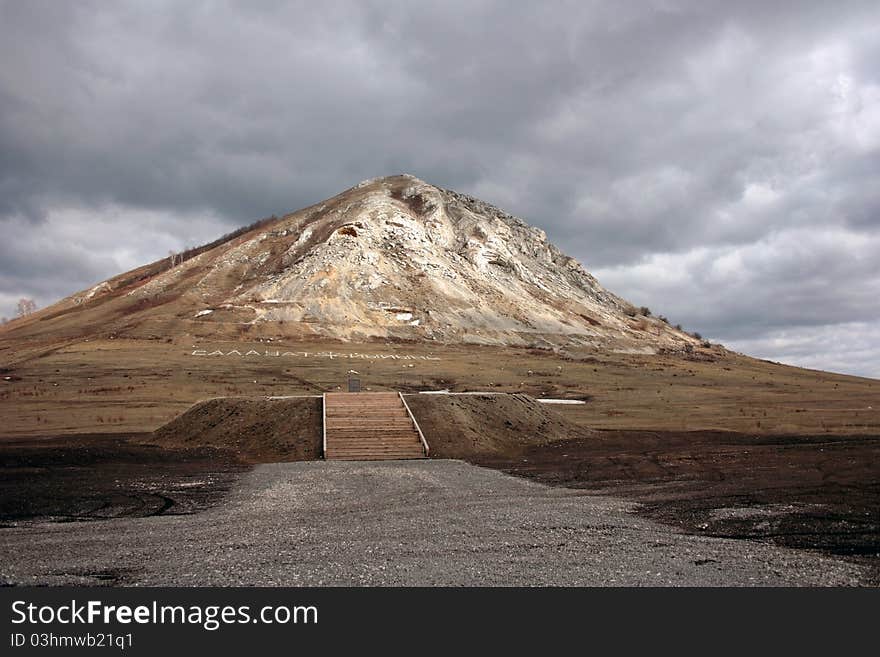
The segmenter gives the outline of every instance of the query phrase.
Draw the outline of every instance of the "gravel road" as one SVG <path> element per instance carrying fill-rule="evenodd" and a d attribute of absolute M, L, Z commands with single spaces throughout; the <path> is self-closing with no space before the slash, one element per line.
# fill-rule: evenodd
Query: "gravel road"
<path fill-rule="evenodd" d="M 853 585 L 861 582 L 861 569 L 844 561 L 757 543 L 688 536 L 629 513 L 629 502 L 546 486 L 454 460 L 366 462 L 307 462 L 261 465 L 241 477 L 223 504 L 193 515 L 132 518 L 66 523 L 28 522 L 0 529 L 0 580 L 8 584 L 217 585 Z"/>

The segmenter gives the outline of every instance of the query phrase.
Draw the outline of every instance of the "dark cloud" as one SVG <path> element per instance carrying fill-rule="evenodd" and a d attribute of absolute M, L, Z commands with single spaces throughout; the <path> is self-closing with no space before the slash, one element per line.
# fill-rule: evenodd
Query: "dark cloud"
<path fill-rule="evenodd" d="M 846 327 L 822 366 L 847 363 L 847 348 L 860 355 L 850 370 L 880 376 L 880 350 L 866 354 L 859 337 L 880 315 L 871 297 L 877 283 L 880 138 L 880 38 L 873 2 L 709 2 L 705 1 L 508 3 L 492 2 L 261 2 L 115 3 L 0 0 L 0 226 L 9 237 L 0 249 L 0 314 L 10 312 L 18 295 L 36 296 L 42 304 L 190 242 L 208 241 L 233 226 L 316 202 L 368 177 L 403 171 L 484 198 L 546 229 L 550 238 L 599 274 L 608 287 L 694 328 L 772 357 L 775 344 L 820 345 L 834 326 Z M 778 351 L 798 363 L 810 360 L 794 346 Z"/>

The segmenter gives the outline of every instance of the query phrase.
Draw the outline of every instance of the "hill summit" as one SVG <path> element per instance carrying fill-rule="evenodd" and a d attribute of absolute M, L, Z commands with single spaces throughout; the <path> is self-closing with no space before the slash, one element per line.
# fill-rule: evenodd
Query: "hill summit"
<path fill-rule="evenodd" d="M 273 217 L 187 253 L 169 257 L 108 280 L 64 300 L 19 323 L 21 330 L 62 333 L 70 337 L 94 333 L 144 338 L 171 334 L 221 338 L 242 334 L 363 341 L 378 339 L 474 343 L 525 346 L 576 346 L 639 352 L 688 348 L 699 341 L 659 320 L 641 315 L 632 305 L 604 289 L 579 263 L 548 242 L 543 231 L 483 201 L 426 183 L 408 174 L 367 180 L 328 200 L 279 218 Z"/>

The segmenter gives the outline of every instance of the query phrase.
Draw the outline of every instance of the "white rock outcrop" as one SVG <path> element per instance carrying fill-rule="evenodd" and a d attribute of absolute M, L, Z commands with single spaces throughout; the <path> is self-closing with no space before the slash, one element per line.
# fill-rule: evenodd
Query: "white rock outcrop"
<path fill-rule="evenodd" d="M 565 344 L 644 352 L 694 346 L 698 341 L 658 320 L 638 315 L 628 303 L 606 290 L 580 264 L 548 242 L 545 232 L 483 201 L 429 184 L 409 175 L 367 180 L 327 201 L 291 214 L 215 246 L 146 278 L 123 275 L 93 288 L 92 294 L 116 289 L 155 314 L 165 301 L 177 317 L 198 317 L 201 328 L 214 322 L 229 324 L 274 324 L 282 334 L 355 340 L 385 338 L 524 345 L 547 347 Z"/>

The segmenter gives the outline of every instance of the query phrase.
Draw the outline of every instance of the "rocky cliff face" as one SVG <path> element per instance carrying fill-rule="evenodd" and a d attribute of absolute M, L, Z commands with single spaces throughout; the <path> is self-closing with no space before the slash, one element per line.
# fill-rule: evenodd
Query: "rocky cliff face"
<path fill-rule="evenodd" d="M 523 345 L 578 345 L 649 352 L 662 348 L 680 348 L 697 341 L 655 319 L 639 316 L 628 303 L 604 289 L 580 264 L 547 242 L 544 232 L 482 201 L 403 175 L 366 181 L 325 202 L 277 219 L 178 263 L 167 259 L 106 281 L 39 314 L 45 319 L 100 316 L 104 328 L 134 334 L 149 324 L 154 330 L 185 329 L 199 335 L 227 333 L 235 327 L 263 327 L 280 335 L 299 338 L 318 337 L 358 341 L 376 338 Z"/>

